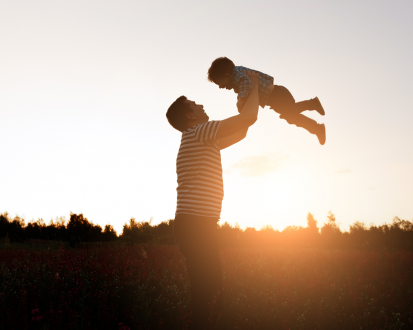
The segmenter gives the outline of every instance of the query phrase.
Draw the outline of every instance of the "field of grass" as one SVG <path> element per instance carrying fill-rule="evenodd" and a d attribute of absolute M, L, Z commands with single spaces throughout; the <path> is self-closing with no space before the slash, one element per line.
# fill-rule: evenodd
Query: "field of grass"
<path fill-rule="evenodd" d="M 20 244 L 0 244 L 0 329 L 186 329 L 191 313 L 189 302 L 190 286 L 185 269 L 185 261 L 175 245 L 135 245 L 127 246 L 115 243 L 84 245 L 74 249 L 61 242 L 33 241 Z M 215 329 L 413 329 L 413 252 L 401 251 L 391 252 L 322 250 L 318 249 L 227 248 L 220 250 L 224 274 L 224 308 L 218 319 Z M 215 307 L 211 306 L 211 316 Z"/>

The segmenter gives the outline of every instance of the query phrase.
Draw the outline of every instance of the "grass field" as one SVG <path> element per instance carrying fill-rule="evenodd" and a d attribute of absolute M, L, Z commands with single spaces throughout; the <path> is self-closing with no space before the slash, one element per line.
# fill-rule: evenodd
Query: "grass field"
<path fill-rule="evenodd" d="M 183 329 L 187 327 L 191 312 L 189 303 L 190 287 L 185 268 L 185 261 L 175 245 L 139 245 L 127 246 L 115 243 L 84 245 L 72 250 L 65 242 L 30 241 L 22 244 L 0 244 L 0 329 Z M 217 329 L 413 329 L 413 253 L 405 251 L 384 252 L 366 251 L 336 251 L 312 249 L 285 249 L 265 248 L 235 249 L 228 248 L 220 250 L 224 274 L 224 308 L 218 319 Z M 211 306 L 211 316 L 215 307 Z"/>

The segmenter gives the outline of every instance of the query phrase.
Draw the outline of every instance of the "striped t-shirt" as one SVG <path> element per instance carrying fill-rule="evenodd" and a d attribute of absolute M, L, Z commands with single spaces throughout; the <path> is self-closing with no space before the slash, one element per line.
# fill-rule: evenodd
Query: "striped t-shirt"
<path fill-rule="evenodd" d="M 217 143 L 216 137 L 220 121 L 211 121 L 189 128 L 182 133 L 181 143 L 177 158 L 177 179 L 178 183 L 177 192 L 177 206 L 176 215 L 181 214 L 189 214 L 212 217 L 220 217 L 223 196 L 223 189 L 222 168 L 220 150 Z"/>

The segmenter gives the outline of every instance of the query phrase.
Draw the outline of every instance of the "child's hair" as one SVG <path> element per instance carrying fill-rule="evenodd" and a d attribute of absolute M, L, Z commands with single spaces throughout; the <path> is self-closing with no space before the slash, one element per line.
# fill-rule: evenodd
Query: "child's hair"
<path fill-rule="evenodd" d="M 175 100 L 170 106 L 167 111 L 166 115 L 167 119 L 171 126 L 178 130 L 178 131 L 182 132 L 188 128 L 188 123 L 187 119 L 186 114 L 192 111 L 189 105 L 184 101 L 187 101 L 187 97 L 181 96 Z"/>
<path fill-rule="evenodd" d="M 227 73 L 231 75 L 235 65 L 231 60 L 226 57 L 219 57 L 213 61 L 208 71 L 208 80 L 215 83 L 217 78 L 218 79 L 222 77 Z"/>

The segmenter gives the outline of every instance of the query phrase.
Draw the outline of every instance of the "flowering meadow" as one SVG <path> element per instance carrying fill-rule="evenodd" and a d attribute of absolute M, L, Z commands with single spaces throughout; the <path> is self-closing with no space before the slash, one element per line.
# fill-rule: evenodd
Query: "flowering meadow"
<path fill-rule="evenodd" d="M 183 257 L 176 246 L 146 244 L 129 246 L 109 244 L 74 249 L 63 246 L 36 250 L 26 248 L 0 249 L 0 329 L 187 329 L 191 314 L 190 302 L 190 286 Z M 393 252 L 309 249 L 282 249 L 264 247 L 260 248 L 223 248 L 221 254 L 224 276 L 224 308 L 218 317 L 215 329 L 401 329 L 413 329 L 413 253 L 401 250 Z M 214 316 L 215 305 L 211 305 L 211 317 Z"/>

